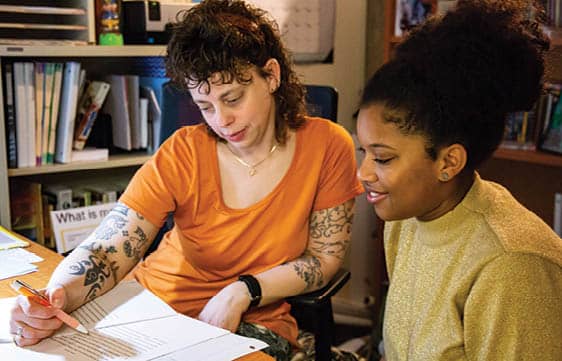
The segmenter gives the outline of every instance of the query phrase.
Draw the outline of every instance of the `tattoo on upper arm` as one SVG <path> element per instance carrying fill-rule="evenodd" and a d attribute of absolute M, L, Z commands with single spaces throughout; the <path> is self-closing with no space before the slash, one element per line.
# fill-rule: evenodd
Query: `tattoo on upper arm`
<path fill-rule="evenodd" d="M 125 241 L 123 246 L 126 257 L 133 258 L 137 263 L 141 259 L 143 252 L 143 246 L 148 242 L 148 238 L 143 230 L 139 226 L 134 232 L 134 235 L 132 235 Z M 123 232 L 123 236 L 129 236 L 128 232 L 125 229 Z"/>
<path fill-rule="evenodd" d="M 111 210 L 114 212 L 120 213 L 121 215 L 126 216 L 128 215 L 129 209 L 128 207 L 121 203 L 119 203 Z"/>
<path fill-rule="evenodd" d="M 350 238 L 353 216 L 353 201 L 348 201 L 338 206 L 313 212 L 310 222 L 310 246 L 312 251 L 342 259 L 344 258 L 348 246 L 350 242 Z M 332 238 L 337 237 L 337 239 Z"/>
<path fill-rule="evenodd" d="M 293 263 L 293 268 L 296 272 L 299 277 L 305 281 L 306 285 L 305 290 L 309 290 L 315 286 L 319 287 L 323 285 L 324 281 L 323 273 L 322 273 L 320 260 L 315 256 L 305 251 L 303 256 Z"/>
<path fill-rule="evenodd" d="M 119 231 L 125 227 L 127 223 L 127 219 L 122 217 L 120 214 L 114 214 L 110 213 L 102 222 L 99 227 L 95 230 L 95 239 L 108 240 L 115 236 Z"/>

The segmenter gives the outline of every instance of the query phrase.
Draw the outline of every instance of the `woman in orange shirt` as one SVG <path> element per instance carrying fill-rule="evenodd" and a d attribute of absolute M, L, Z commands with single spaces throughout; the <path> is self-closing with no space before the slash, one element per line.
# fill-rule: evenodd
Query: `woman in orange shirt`
<path fill-rule="evenodd" d="M 52 303 L 70 311 L 109 290 L 135 267 L 134 278 L 180 312 L 231 331 L 254 336 L 264 335 L 270 346 L 266 351 L 279 359 L 288 359 L 297 336 L 297 325 L 284 298 L 318 289 L 327 283 L 341 266 L 349 242 L 355 196 L 363 191 L 356 177 L 356 165 L 351 137 L 342 127 L 327 120 L 304 116 L 304 89 L 298 80 L 275 25 L 269 21 L 265 13 L 239 0 L 204 2 L 183 13 L 173 29 L 173 36 L 168 46 L 167 67 L 169 76 L 181 87 L 188 90 L 202 113 L 206 123 L 179 129 L 134 176 L 118 204 L 93 234 L 71 253 L 56 270 L 46 292 Z M 28 308 L 20 298 L 12 314 L 11 327 L 20 346 L 31 345 L 52 334 L 61 323 L 42 308 L 40 318 L 37 304 Z M 174 212 L 174 228 L 166 234 L 157 250 L 145 259 L 140 260 L 170 212 Z"/>

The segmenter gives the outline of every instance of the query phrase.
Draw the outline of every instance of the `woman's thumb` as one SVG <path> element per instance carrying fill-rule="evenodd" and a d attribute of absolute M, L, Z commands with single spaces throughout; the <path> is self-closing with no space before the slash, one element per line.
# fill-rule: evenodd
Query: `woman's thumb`
<path fill-rule="evenodd" d="M 65 289 L 61 286 L 56 286 L 48 289 L 46 293 L 52 306 L 59 309 L 64 307 L 66 302 L 66 294 Z"/>

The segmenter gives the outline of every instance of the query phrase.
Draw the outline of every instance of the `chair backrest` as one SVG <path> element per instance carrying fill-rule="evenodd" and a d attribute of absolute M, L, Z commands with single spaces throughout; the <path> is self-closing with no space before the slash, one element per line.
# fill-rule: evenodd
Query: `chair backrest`
<path fill-rule="evenodd" d="M 162 111 L 160 133 L 159 145 L 178 129 L 183 126 L 197 124 L 203 122 L 204 120 L 200 111 L 188 92 L 179 89 L 170 82 L 165 82 L 162 87 Z M 306 99 L 307 113 L 312 116 L 322 117 L 337 122 L 338 102 L 338 93 L 336 89 L 330 86 L 316 85 L 305 85 L 306 91 Z"/>
<path fill-rule="evenodd" d="M 185 91 L 179 89 L 170 82 L 168 82 L 162 85 L 162 111 L 160 133 L 159 145 L 161 144 L 178 129 L 183 126 L 197 124 L 204 121 L 203 117 L 199 109 L 190 96 L 189 92 Z"/>
<path fill-rule="evenodd" d="M 321 117 L 337 122 L 338 104 L 338 92 L 334 87 L 319 85 L 305 85 L 307 94 L 306 99 L 307 111 L 309 115 Z"/>

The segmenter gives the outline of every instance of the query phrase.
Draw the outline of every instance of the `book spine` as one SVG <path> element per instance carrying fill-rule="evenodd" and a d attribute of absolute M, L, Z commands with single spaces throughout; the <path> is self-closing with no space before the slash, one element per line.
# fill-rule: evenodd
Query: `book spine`
<path fill-rule="evenodd" d="M 44 63 L 36 62 L 35 65 L 35 122 L 35 149 L 36 165 L 39 166 L 42 164 L 42 129 L 44 106 L 43 104 L 44 100 Z"/>
<path fill-rule="evenodd" d="M 46 63 L 44 71 L 45 73 L 44 96 L 44 102 L 43 122 L 41 131 L 42 133 L 42 163 L 47 165 L 48 143 L 49 131 L 51 115 L 52 111 L 52 99 L 54 79 L 54 63 Z"/>
<path fill-rule="evenodd" d="M 4 81 L 5 87 L 5 107 L 6 129 L 6 138 L 8 162 L 8 168 L 17 168 L 17 153 L 16 130 L 16 118 L 14 102 L 13 75 L 13 71 L 12 64 L 8 63 L 5 68 L 5 77 Z"/>
<path fill-rule="evenodd" d="M 76 150 L 82 150 L 90 133 L 98 113 L 110 89 L 110 84 L 105 82 L 97 81 L 93 81 L 88 87 L 86 96 L 83 99 L 83 103 L 81 104 L 76 123 L 76 128 L 74 136 L 74 141 L 73 148 Z"/>
<path fill-rule="evenodd" d="M 56 138 L 56 131 L 57 127 L 59 110 L 62 80 L 63 64 L 61 63 L 55 63 L 52 100 L 51 111 L 51 117 L 49 127 L 49 131 L 47 151 L 47 164 L 54 164 L 54 157 Z"/>
<path fill-rule="evenodd" d="M 46 186 L 43 193 L 49 197 L 49 203 L 54 204 L 55 211 L 56 210 L 68 209 L 72 207 L 72 189 L 64 186 Z"/>
<path fill-rule="evenodd" d="M 36 166 L 35 149 L 36 134 L 35 103 L 35 98 L 34 63 L 30 62 L 24 62 L 26 99 L 27 115 L 26 129 L 28 153 L 27 163 L 30 166 Z"/>
<path fill-rule="evenodd" d="M 128 151 L 132 150 L 131 131 L 126 83 L 124 75 L 110 75 L 107 80 L 111 85 L 111 90 L 109 93 L 107 101 L 104 107 L 104 111 L 111 116 L 112 134 L 113 145 L 117 147 Z"/>
<path fill-rule="evenodd" d="M 133 75 L 126 75 L 125 77 L 127 98 L 128 102 L 127 102 L 129 109 L 129 118 L 131 130 L 131 141 L 133 149 L 137 149 L 141 148 L 141 141 L 142 135 L 139 112 L 140 105 L 139 96 L 139 76 Z"/>
<path fill-rule="evenodd" d="M 24 65 L 20 62 L 13 63 L 14 79 L 14 97 L 16 113 L 16 134 L 17 138 L 16 142 L 17 146 L 17 166 L 18 168 L 30 166 L 27 163 L 27 147 L 26 143 L 27 139 L 25 134 L 27 125 L 26 120 L 27 114 L 26 99 L 24 75 Z"/>
<path fill-rule="evenodd" d="M 42 203 L 41 190 L 42 186 L 40 183 L 20 180 L 16 182 L 12 182 L 10 188 L 10 192 L 12 219 L 11 225 L 12 229 L 26 235 L 41 244 L 44 244 L 44 229 L 42 213 Z"/>
<path fill-rule="evenodd" d="M 67 62 L 65 65 L 63 80 L 59 117 L 56 134 L 55 161 L 59 163 L 69 163 L 71 158 L 75 119 L 77 110 L 79 84 L 80 78 L 80 63 L 76 62 Z"/>

